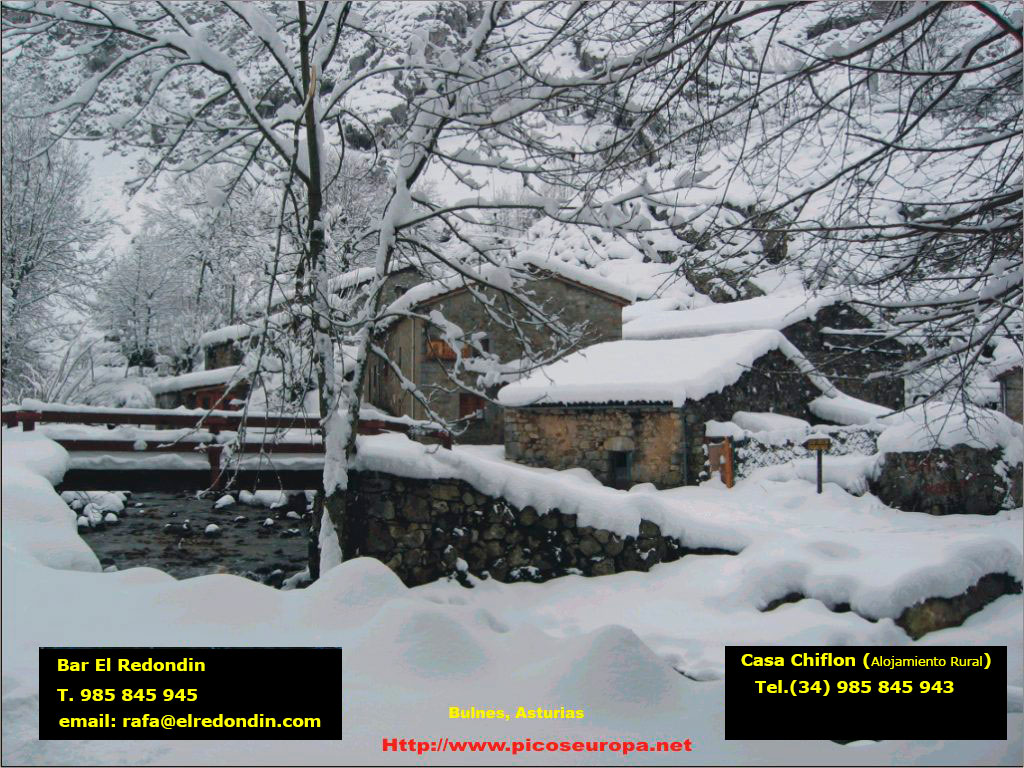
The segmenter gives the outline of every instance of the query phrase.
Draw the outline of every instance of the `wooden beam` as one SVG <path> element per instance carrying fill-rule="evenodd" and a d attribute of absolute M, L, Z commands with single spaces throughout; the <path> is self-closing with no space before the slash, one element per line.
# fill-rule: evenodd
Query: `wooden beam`
<path fill-rule="evenodd" d="M 109 470 L 71 469 L 65 475 L 62 482 L 57 486 L 57 491 L 114 490 L 137 492 L 193 492 L 210 488 L 210 469 L 182 470 Z M 237 473 L 225 473 L 223 492 L 231 490 L 315 490 L 323 485 L 323 473 L 321 469 L 285 470 L 276 472 L 269 469 L 260 470 L 243 470 Z"/>

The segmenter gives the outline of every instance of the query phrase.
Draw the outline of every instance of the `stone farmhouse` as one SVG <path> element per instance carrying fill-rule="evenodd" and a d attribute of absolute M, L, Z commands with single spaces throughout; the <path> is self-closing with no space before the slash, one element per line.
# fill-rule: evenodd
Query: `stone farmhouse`
<path fill-rule="evenodd" d="M 254 326 L 243 324 L 233 324 L 205 333 L 199 338 L 199 345 L 203 352 L 205 370 L 211 370 L 223 367 L 239 365 L 243 361 L 245 347 L 251 334 L 255 330 Z"/>
<path fill-rule="evenodd" d="M 777 330 L 761 330 L 692 338 L 642 341 L 628 340 L 600 344 L 580 351 L 501 390 L 498 401 L 505 406 L 505 457 L 528 465 L 562 469 L 582 466 L 604 483 L 621 489 L 648 482 L 662 488 L 699 482 L 707 460 L 705 425 L 708 420 L 726 421 L 738 410 L 771 412 L 803 419 L 814 419 L 813 405 L 822 398 L 842 397 Z"/>
<path fill-rule="evenodd" d="M 380 343 L 401 373 L 401 377 L 380 358 L 371 363 L 364 395 L 371 404 L 391 414 L 428 421 L 431 410 L 446 421 L 458 423 L 464 430 L 457 436 L 460 443 L 501 443 L 504 425 L 500 407 L 490 400 L 507 380 L 515 380 L 531 367 L 530 355 L 549 353 L 556 347 L 551 328 L 538 324 L 524 307 L 493 288 L 471 285 L 459 275 L 423 283 L 409 290 L 397 282 L 388 312 L 397 315 L 381 335 Z M 636 299 L 635 292 L 587 271 L 557 262 L 521 265 L 530 276 L 525 289 L 531 301 L 575 333 L 574 348 L 621 338 L 621 309 Z M 478 354 L 474 345 L 504 362 L 502 379 L 486 386 L 480 394 L 462 389 L 454 383 L 452 373 L 457 357 L 451 336 L 443 339 L 438 326 L 427 319 L 432 311 L 440 311 L 447 322 L 464 330 L 466 342 L 457 356 L 468 357 Z M 426 402 L 420 400 L 403 385 L 403 379 L 415 383 Z"/>
<path fill-rule="evenodd" d="M 550 357 L 556 345 L 551 329 L 538 323 L 523 306 L 493 288 L 481 288 L 457 275 L 425 281 L 420 270 L 404 265 L 389 275 L 382 292 L 391 318 L 377 338 L 395 367 L 376 357 L 371 362 L 364 385 L 364 400 L 388 414 L 429 421 L 430 411 L 463 428 L 457 439 L 464 443 L 501 443 L 503 428 L 501 409 L 490 400 L 506 381 L 516 379 L 531 366 L 530 355 Z M 524 259 L 517 270 L 527 279 L 525 289 L 531 303 L 556 317 L 572 338 L 571 349 L 621 337 L 622 308 L 636 300 L 636 291 L 592 272 L 557 261 L 532 263 Z M 475 393 L 461 388 L 451 380 L 456 351 L 427 318 L 434 309 L 443 313 L 445 320 L 466 331 L 467 342 L 458 353 L 467 358 L 476 346 L 504 362 L 502 377 Z M 210 331 L 199 339 L 207 371 L 240 365 L 252 334 L 260 327 L 256 315 L 245 322 Z M 373 276 L 373 270 L 358 269 L 332 280 L 333 291 L 356 290 Z M 426 399 L 420 402 L 403 384 L 411 381 Z M 289 296 L 281 296 L 272 307 L 283 313 Z M 468 374 L 461 378 L 468 383 L 477 377 Z M 493 304 L 486 308 L 480 299 Z"/>

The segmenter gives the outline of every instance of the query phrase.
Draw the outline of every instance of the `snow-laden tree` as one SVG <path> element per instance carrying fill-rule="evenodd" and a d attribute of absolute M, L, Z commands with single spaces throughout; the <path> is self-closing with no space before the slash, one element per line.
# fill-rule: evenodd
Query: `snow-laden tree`
<path fill-rule="evenodd" d="M 382 292 L 388 275 L 400 263 L 462 279 L 499 322 L 520 322 L 487 292 L 497 293 L 536 323 L 546 323 L 558 352 L 572 346 L 574 333 L 532 302 L 511 242 L 497 231 L 517 220 L 497 210 L 534 211 L 589 231 L 626 234 L 655 259 L 659 229 L 712 249 L 717 266 L 739 272 L 760 261 L 802 268 L 813 283 L 889 292 L 871 300 L 899 326 L 920 327 L 919 314 L 950 327 L 975 318 L 978 329 L 935 350 L 933 357 L 981 343 L 1019 299 L 1020 277 L 1008 257 L 1019 240 L 1019 22 L 993 6 L 814 3 L 617 4 L 515 3 L 75 3 L 3 2 L 3 31 L 7 53 L 47 74 L 48 112 L 57 133 L 146 149 L 151 159 L 139 181 L 216 165 L 218 196 L 232 200 L 244 182 L 275 192 L 274 247 L 265 264 L 268 279 L 290 300 L 289 319 L 280 325 L 273 291 L 267 290 L 256 367 L 275 356 L 267 343 L 272 325 L 283 328 L 316 382 L 327 452 L 324 481 L 327 533 L 344 523 L 344 495 L 368 361 L 375 356 L 392 365 L 375 339 L 389 316 Z M 368 226 L 350 212 L 339 190 L 351 167 L 386 168 L 385 190 Z M 373 278 L 341 291 L 333 279 L 363 264 Z M 501 365 L 478 348 L 479 360 L 457 372 L 486 377 Z M 460 350 L 464 331 L 432 313 L 427 319 Z M 519 189 L 493 194 L 498 180 L 518 179 Z M 440 178 L 465 191 L 460 197 L 432 186 Z"/>
<path fill-rule="evenodd" d="M 522 289 L 525 274 L 505 265 L 507 245 L 476 236 L 471 209 L 509 207 L 484 195 L 452 205 L 432 199 L 424 171 L 437 161 L 470 190 L 480 187 L 460 166 L 472 168 L 480 153 L 465 144 L 454 157 L 440 149 L 522 117 L 527 110 L 507 107 L 537 97 L 519 69 L 518 56 L 545 55 L 557 30 L 524 36 L 521 12 L 503 3 L 366 4 L 344 3 L 56 3 L 4 2 L 3 28 L 6 53 L 46 75 L 52 129 L 61 137 L 104 138 L 116 146 L 146 149 L 150 158 L 138 185 L 166 173 L 185 173 L 216 165 L 219 195 L 231 200 L 247 182 L 276 192 L 276 242 L 267 264 L 269 282 L 290 284 L 293 341 L 308 354 L 317 385 L 327 455 L 324 482 L 326 508 L 335 528 L 342 525 L 348 463 L 353 451 L 368 357 L 386 354 L 374 342 L 384 315 L 383 282 L 398 261 L 433 266 L 499 293 L 538 323 L 550 321 L 554 336 L 570 346 L 573 335 L 534 304 Z M 386 190 L 368 228 L 353 219 L 337 192 L 344 184 L 349 152 L 378 155 L 388 172 Z M 375 276 L 358 291 L 334 293 L 330 280 L 364 262 Z M 263 330 L 268 331 L 274 315 L 273 292 L 268 290 Z M 263 333 L 255 358 L 259 367 L 269 333 Z M 457 332 L 441 318 L 434 319 L 446 333 Z"/>
<path fill-rule="evenodd" d="M 735 284 L 760 271 L 797 268 L 811 289 L 843 288 L 895 336 L 920 344 L 925 354 L 893 373 L 905 377 L 951 359 L 937 389 L 962 388 L 977 361 L 999 337 L 1021 342 L 1022 101 L 1021 10 L 1013 3 L 814 2 L 554 7 L 551 24 L 562 25 L 586 71 L 569 75 L 533 67 L 534 81 L 568 97 L 547 99 L 540 109 L 566 111 L 584 104 L 592 115 L 617 111 L 617 119 L 562 145 L 531 142 L 530 164 L 544 166 L 547 177 L 572 186 L 581 197 L 619 188 L 620 226 L 656 259 L 653 234 L 665 229 L 692 243 L 679 260 L 681 274 L 731 275 Z"/>
<path fill-rule="evenodd" d="M 189 370 L 198 337 L 208 327 L 204 322 L 210 316 L 202 311 L 209 308 L 197 303 L 195 298 L 200 275 L 163 235 L 159 230 L 145 230 L 134 238 L 129 248 L 115 257 L 96 292 L 94 316 L 99 326 L 117 338 L 129 367 L 155 368 L 160 358 L 171 360 L 171 369 Z"/>
<path fill-rule="evenodd" d="M 0 143 L 0 193 L 3 202 L 0 212 L 0 257 L 3 292 L 2 369 L 4 401 L 40 393 L 60 362 L 54 358 L 69 311 L 82 310 L 88 297 L 88 289 L 103 260 L 100 245 L 109 224 L 87 198 L 89 180 L 87 162 L 68 141 L 49 142 L 45 119 L 19 118 L 11 114 L 30 103 L 23 89 L 5 81 Z"/>

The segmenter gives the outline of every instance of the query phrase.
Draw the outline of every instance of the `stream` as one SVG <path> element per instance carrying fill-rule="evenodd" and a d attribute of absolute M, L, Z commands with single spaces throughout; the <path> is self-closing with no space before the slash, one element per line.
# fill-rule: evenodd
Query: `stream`
<path fill-rule="evenodd" d="M 107 522 L 95 527 L 79 527 L 79 533 L 96 554 L 104 568 L 122 570 L 135 567 L 154 567 L 180 579 L 215 573 L 234 574 L 280 588 L 285 580 L 307 567 L 307 545 L 310 517 L 302 494 L 291 496 L 288 505 L 277 509 L 235 503 L 216 509 L 212 498 L 197 499 L 195 494 L 135 493 L 127 497 L 124 510 L 117 514 L 117 522 Z M 212 524 L 220 529 L 209 534 L 205 530 Z"/>

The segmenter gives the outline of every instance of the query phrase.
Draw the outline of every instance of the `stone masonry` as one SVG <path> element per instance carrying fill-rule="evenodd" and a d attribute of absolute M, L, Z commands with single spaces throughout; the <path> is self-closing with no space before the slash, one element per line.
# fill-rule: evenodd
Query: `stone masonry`
<path fill-rule="evenodd" d="M 466 572 L 504 582 L 541 581 L 566 574 L 603 575 L 624 571 L 646 571 L 657 563 L 673 561 L 686 554 L 735 554 L 721 549 L 687 549 L 678 539 L 664 535 L 655 523 L 642 519 L 637 536 L 621 536 L 611 531 L 578 525 L 577 516 L 553 510 L 543 513 L 529 506 L 521 509 L 503 499 L 484 495 L 467 483 L 455 479 L 423 480 L 404 478 L 382 473 L 354 472 L 350 475 L 348 521 L 341 540 L 345 559 L 368 555 L 384 562 L 410 587 L 452 575 L 465 583 Z"/>
<path fill-rule="evenodd" d="M 506 457 L 523 464 L 561 470 L 583 466 L 606 485 L 610 482 L 609 451 L 633 451 L 632 483 L 650 482 L 662 487 L 684 485 L 682 446 L 683 412 L 666 406 L 623 406 L 618 408 L 589 408 L 555 407 L 507 409 L 505 427 Z M 704 460 L 695 454 L 694 459 Z"/>
<path fill-rule="evenodd" d="M 929 452 L 886 453 L 880 468 L 869 481 L 870 491 L 888 505 L 902 510 L 925 512 L 935 515 L 956 514 L 995 514 L 1001 510 L 1020 506 L 1022 501 L 1022 466 L 1009 466 L 1003 460 L 1001 451 L 976 448 L 965 445 L 957 445 L 949 449 L 936 449 Z"/>
<path fill-rule="evenodd" d="M 779 413 L 809 420 L 815 419 L 806 405 L 821 393 L 781 352 L 773 351 L 763 356 L 733 384 L 698 401 L 687 401 L 681 409 L 665 404 L 640 405 L 615 403 L 560 406 L 544 405 L 505 409 L 505 457 L 526 465 L 562 469 L 582 466 L 607 485 L 611 474 L 610 455 L 613 451 L 632 451 L 632 484 L 650 482 L 661 488 L 697 483 L 706 477 L 704 441 L 707 420 L 727 421 L 739 410 Z"/>

